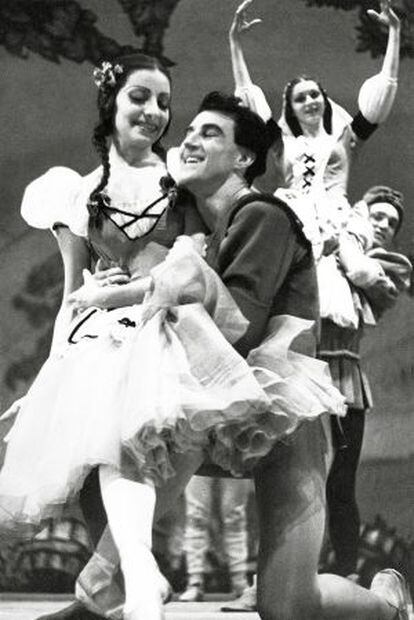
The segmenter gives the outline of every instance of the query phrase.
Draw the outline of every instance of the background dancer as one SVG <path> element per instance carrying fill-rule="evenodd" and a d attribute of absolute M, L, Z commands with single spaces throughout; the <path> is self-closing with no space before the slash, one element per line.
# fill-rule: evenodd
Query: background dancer
<path fill-rule="evenodd" d="M 266 121 L 274 133 L 274 143 L 270 152 L 282 185 L 288 189 L 278 189 L 276 193 L 292 207 L 303 223 L 305 233 L 312 243 L 317 264 L 321 311 L 322 318 L 328 318 L 337 325 L 356 328 L 359 322 L 360 307 L 356 305 L 345 279 L 338 268 L 337 257 L 344 262 L 345 254 L 334 252 L 344 243 L 358 246 L 363 251 L 369 249 L 372 241 L 365 213 L 351 207 L 347 199 L 348 183 L 351 165 L 360 149 L 380 123 L 384 122 L 390 111 L 396 94 L 399 61 L 400 21 L 392 9 L 390 0 L 381 1 L 381 13 L 370 10 L 367 15 L 388 28 L 388 44 L 381 71 L 363 84 L 358 97 L 359 112 L 353 118 L 340 106 L 330 99 L 318 81 L 308 76 L 301 76 L 292 80 L 285 86 L 281 116 L 277 124 L 272 118 L 272 113 L 262 90 L 252 82 L 241 45 L 241 35 L 261 20 L 255 19 L 249 22 L 246 13 L 253 0 L 246 0 L 237 8 L 229 34 L 232 65 L 237 95 Z"/>
<path fill-rule="evenodd" d="M 360 519 L 356 496 L 356 478 L 363 440 L 366 413 L 372 404 L 368 381 L 360 365 L 360 344 L 365 331 L 363 324 L 356 330 L 337 327 L 331 324 L 325 326 L 323 321 L 319 357 L 329 363 L 333 379 L 338 388 L 346 396 L 349 407 L 345 418 L 332 424 L 335 453 L 327 483 L 328 520 L 330 540 L 335 553 L 334 573 L 345 576 L 356 573 L 358 552 Z M 368 207 L 374 234 L 373 248 L 364 257 L 356 256 L 353 267 L 347 274 L 351 281 L 365 293 L 376 318 L 380 318 L 384 311 L 395 305 L 400 292 L 408 291 L 410 284 L 411 265 L 404 256 L 391 251 L 395 236 L 401 227 L 403 219 L 403 197 L 401 193 L 386 186 L 375 186 L 366 192 L 362 200 Z M 362 386 L 360 390 L 352 390 L 352 386 Z"/>
<path fill-rule="evenodd" d="M 211 521 L 213 502 L 214 479 L 210 477 L 194 476 L 187 485 L 185 493 L 186 507 L 185 539 L 184 546 L 187 574 L 187 588 L 178 598 L 183 602 L 202 601 L 204 596 L 204 589 L 206 553 L 209 547 L 209 525 Z M 226 478 L 217 479 L 221 541 L 223 546 L 229 572 L 231 591 L 238 598 L 248 585 L 247 576 L 248 543 L 247 520 L 246 511 L 250 488 L 249 481 Z"/>

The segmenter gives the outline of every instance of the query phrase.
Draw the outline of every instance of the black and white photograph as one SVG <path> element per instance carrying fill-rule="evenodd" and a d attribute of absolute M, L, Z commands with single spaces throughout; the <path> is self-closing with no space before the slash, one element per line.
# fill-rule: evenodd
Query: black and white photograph
<path fill-rule="evenodd" d="M 414 206 L 414 0 L 0 0 L 1 220 L 0 239 L 0 620 L 414 620 Z"/>

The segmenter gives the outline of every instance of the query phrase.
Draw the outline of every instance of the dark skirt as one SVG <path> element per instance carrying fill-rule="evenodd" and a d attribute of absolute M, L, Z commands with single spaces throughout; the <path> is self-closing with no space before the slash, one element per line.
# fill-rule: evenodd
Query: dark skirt
<path fill-rule="evenodd" d="M 347 406 L 355 410 L 366 411 L 371 408 L 373 403 L 368 380 L 361 367 L 360 358 L 360 345 L 363 334 L 363 326 L 359 326 L 358 330 L 340 327 L 328 319 L 322 319 L 321 340 L 318 349 L 318 358 L 326 361 L 329 365 L 333 381 L 335 385 L 346 399 Z"/>

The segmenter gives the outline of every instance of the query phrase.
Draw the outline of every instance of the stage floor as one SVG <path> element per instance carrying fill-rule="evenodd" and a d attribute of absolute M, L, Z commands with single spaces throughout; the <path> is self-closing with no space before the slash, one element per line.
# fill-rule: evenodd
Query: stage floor
<path fill-rule="evenodd" d="M 39 616 L 43 614 L 55 612 L 69 604 L 71 600 L 60 597 L 47 599 L 36 596 L 29 598 L 25 596 L 19 599 L 0 595 L 0 620 L 34 620 Z M 171 602 L 166 607 L 166 620 L 259 620 L 259 616 L 255 613 L 224 613 L 220 612 L 220 607 L 226 599 L 224 595 L 222 600 L 217 600 L 199 603 L 187 603 Z"/>

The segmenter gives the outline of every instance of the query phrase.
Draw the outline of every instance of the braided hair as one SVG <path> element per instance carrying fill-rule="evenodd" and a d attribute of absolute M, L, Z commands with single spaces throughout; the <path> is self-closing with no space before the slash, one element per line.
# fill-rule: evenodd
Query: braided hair
<path fill-rule="evenodd" d="M 296 137 L 303 134 L 302 128 L 292 107 L 292 95 L 294 87 L 301 82 L 306 81 L 312 81 L 317 84 L 322 94 L 325 105 L 323 117 L 323 125 L 325 130 L 328 134 L 332 134 L 332 107 L 328 97 L 325 91 L 319 82 L 311 76 L 301 75 L 288 82 L 285 88 L 283 96 L 284 102 L 284 111 L 286 122 L 293 135 Z"/>
<path fill-rule="evenodd" d="M 91 224 L 99 229 L 101 225 L 103 208 L 110 205 L 110 199 L 104 192 L 110 178 L 110 167 L 108 138 L 113 135 L 116 109 L 116 99 L 119 92 L 126 82 L 130 74 L 138 70 L 157 70 L 163 73 L 171 83 L 171 78 L 167 69 L 158 58 L 139 53 L 136 53 L 116 58 L 109 62 L 101 64 L 111 68 L 111 80 L 105 79 L 98 84 L 98 92 L 97 103 L 99 118 L 93 130 L 92 143 L 100 158 L 102 166 L 102 174 L 98 184 L 90 194 L 87 205 Z M 162 159 L 165 160 L 165 151 L 160 141 L 168 130 L 170 122 L 169 120 L 162 135 L 152 146 L 152 150 Z"/>

